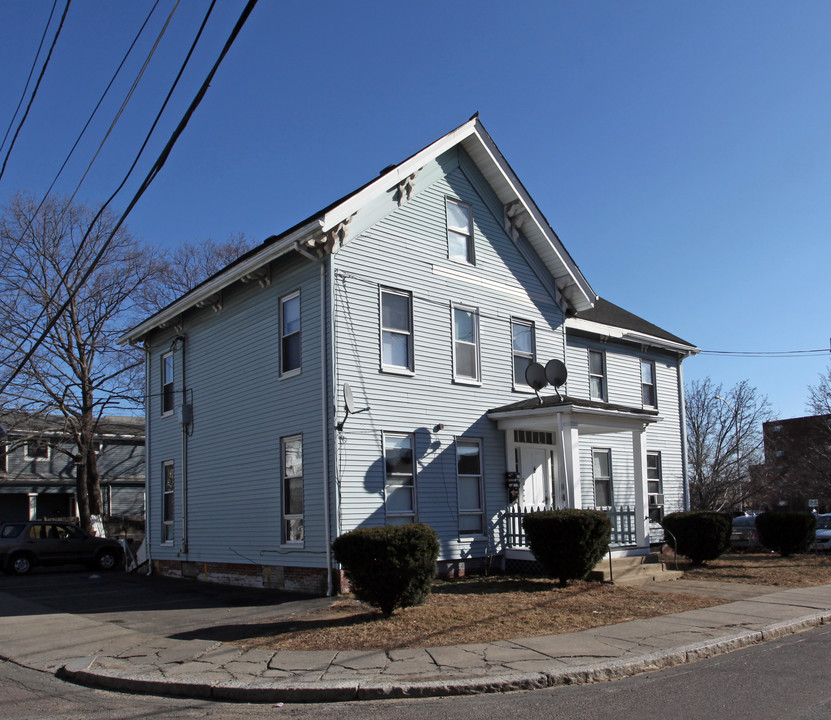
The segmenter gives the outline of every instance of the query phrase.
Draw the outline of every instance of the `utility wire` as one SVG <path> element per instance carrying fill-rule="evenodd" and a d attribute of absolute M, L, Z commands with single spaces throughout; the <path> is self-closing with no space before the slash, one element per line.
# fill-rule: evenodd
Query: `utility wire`
<path fill-rule="evenodd" d="M 54 0 L 50 14 L 43 32 L 41 38 L 36 54 L 31 67 L 20 99 L 14 113 L 11 118 L 8 127 L 0 144 L 0 152 L 4 146 L 14 124 L 14 121 L 25 99 L 35 68 L 46 38 L 47 32 L 56 8 L 58 0 Z"/>
<path fill-rule="evenodd" d="M 726 357 L 765 358 L 775 358 L 806 357 L 824 355 L 831 353 L 830 349 L 814 349 L 810 350 L 767 351 L 729 351 L 701 350 L 699 354 L 706 355 L 713 355 Z"/>
<path fill-rule="evenodd" d="M 62 16 L 40 74 L 33 90 L 25 111 L 10 144 L 5 158 L 0 171 L 0 179 L 1 181 L 11 153 L 17 138 L 24 124 L 37 93 L 39 87 L 49 63 L 51 56 L 61 32 L 71 1 L 67 0 Z"/>
<path fill-rule="evenodd" d="M 13 256 L 19 246 L 35 220 L 88 128 L 144 30 L 157 7 L 160 0 L 156 0 L 109 82 L 50 185 L 15 244 L 8 255 Z M 122 113 L 133 92 L 132 88 L 112 123 L 80 180 L 65 205 L 56 223 L 59 223 L 68 209 L 97 157 Z M 148 58 L 140 72 L 140 77 L 158 45 L 158 40 L 153 47 Z M 170 20 L 170 17 L 162 30 L 162 35 Z M 138 82 L 137 78 L 133 87 Z"/>
<path fill-rule="evenodd" d="M 113 238 L 133 208 L 163 167 L 176 143 L 196 110 L 202 101 L 216 72 L 257 3 L 258 0 L 248 0 L 221 52 L 203 83 L 177 127 L 148 173 L 144 181 L 102 245 L 99 251 L 68 297 L 49 322 L 41 334 L 15 369 L 0 387 L 1 395 L 26 364 L 68 306 L 79 289 L 84 284 L 100 261 Z M 92 223 L 87 234 L 92 230 Z"/>

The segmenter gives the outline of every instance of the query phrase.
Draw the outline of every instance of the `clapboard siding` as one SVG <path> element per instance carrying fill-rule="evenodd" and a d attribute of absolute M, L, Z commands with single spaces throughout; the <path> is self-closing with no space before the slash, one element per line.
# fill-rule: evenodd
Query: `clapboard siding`
<path fill-rule="evenodd" d="M 181 331 L 185 338 L 186 381 L 194 411 L 191 432 L 187 439 L 188 561 L 269 563 L 279 556 L 281 565 L 326 566 L 323 526 L 323 442 L 321 426 L 320 270 L 317 264 L 297 257 L 272 265 L 270 285 L 238 284 L 224 292 L 221 310 L 204 309 L 184 318 Z M 156 559 L 179 559 L 181 538 L 182 434 L 176 415 L 162 418 L 159 397 L 148 410 L 155 435 L 150 475 L 153 490 L 151 528 L 157 543 L 161 536 L 161 475 L 163 461 L 175 461 L 177 493 L 173 544 L 153 549 Z M 305 541 L 302 548 L 281 546 L 281 438 L 298 434 L 303 436 Z M 280 378 L 280 298 L 300 290 L 302 372 L 290 377 Z M 154 339 L 151 362 L 150 384 L 160 388 L 159 362 L 176 335 L 169 331 Z M 182 388 L 182 350 L 177 348 L 174 368 L 177 390 Z"/>
<path fill-rule="evenodd" d="M 384 500 L 383 432 L 404 432 L 414 434 L 417 460 L 418 519 L 431 525 L 440 536 L 442 558 L 458 558 L 469 552 L 480 556 L 487 551 L 485 538 L 459 537 L 455 439 L 459 437 L 482 439 L 487 520 L 506 505 L 504 436 L 486 416 L 487 410 L 526 397 L 528 392 L 514 391 L 512 377 L 511 317 L 534 322 L 538 358 L 563 357 L 563 313 L 503 228 L 498 202 L 472 164 L 441 157 L 440 163 L 451 172 L 415 193 L 413 198 L 350 241 L 336 253 L 336 326 L 339 387 L 349 381 L 359 407 L 369 406 L 371 410 L 347 418 L 339 450 L 342 530 L 385 523 Z M 380 287 L 388 287 L 413 293 L 414 374 L 410 376 L 381 371 L 379 318 Z M 453 382 L 452 307 L 455 303 L 479 309 L 481 384 L 475 385 Z M 475 263 L 474 267 L 447 259 L 445 200 L 450 196 L 473 206 Z"/>

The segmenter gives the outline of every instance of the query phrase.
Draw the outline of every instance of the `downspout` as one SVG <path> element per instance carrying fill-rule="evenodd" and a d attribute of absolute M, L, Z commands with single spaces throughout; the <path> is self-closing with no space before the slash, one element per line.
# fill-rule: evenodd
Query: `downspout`
<path fill-rule="evenodd" d="M 180 552 L 186 556 L 189 552 L 188 529 L 188 428 L 190 420 L 189 414 L 190 412 L 187 400 L 186 367 L 186 336 L 180 336 L 181 340 L 182 374 L 182 386 L 181 427 L 182 434 L 181 439 L 182 474 L 182 534 Z"/>
<path fill-rule="evenodd" d="M 318 264 L 320 269 L 320 354 L 321 388 L 321 429 L 323 445 L 323 482 L 324 504 L 324 536 L 327 571 L 327 596 L 333 596 L 333 567 L 331 547 L 329 465 L 329 435 L 328 394 L 329 386 L 327 374 L 327 364 L 326 341 L 327 330 L 326 321 L 327 308 L 326 301 L 327 286 L 326 279 L 326 265 L 324 261 L 301 246 L 299 242 L 295 240 L 295 250 L 308 259 Z"/>
<path fill-rule="evenodd" d="M 681 432 L 682 466 L 683 508 L 686 511 L 690 509 L 690 494 L 688 470 L 687 441 L 687 433 L 685 403 L 685 391 L 682 366 L 683 356 L 679 356 L 677 368 L 677 373 L 679 389 L 679 409 Z"/>
<path fill-rule="evenodd" d="M 147 561 L 147 575 L 152 575 L 152 552 L 151 507 L 151 478 L 150 473 L 151 463 L 150 442 L 149 444 L 151 409 L 150 380 L 151 368 L 149 344 L 144 342 L 145 366 L 145 446 L 144 465 L 145 487 L 145 550 Z M 132 341 L 133 345 L 137 347 L 138 343 Z"/>

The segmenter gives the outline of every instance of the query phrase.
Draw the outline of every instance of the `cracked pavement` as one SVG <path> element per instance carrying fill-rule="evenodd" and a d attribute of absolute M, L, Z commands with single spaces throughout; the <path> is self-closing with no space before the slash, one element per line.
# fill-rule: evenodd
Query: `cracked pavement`
<path fill-rule="evenodd" d="M 715 607 L 617 624 L 574 633 L 455 646 L 374 651 L 283 651 L 249 650 L 216 640 L 168 637 L 125 627 L 114 619 L 103 621 L 79 614 L 52 612 L 49 607 L 33 608 L 32 602 L 0 591 L 0 657 L 87 685 L 133 692 L 256 702 L 303 702 L 410 697 L 515 690 L 612 679 L 707 657 L 831 621 L 831 585 L 785 590 L 719 583 L 698 584 L 680 580 L 654 588 L 666 592 L 701 591 L 735 600 Z"/>

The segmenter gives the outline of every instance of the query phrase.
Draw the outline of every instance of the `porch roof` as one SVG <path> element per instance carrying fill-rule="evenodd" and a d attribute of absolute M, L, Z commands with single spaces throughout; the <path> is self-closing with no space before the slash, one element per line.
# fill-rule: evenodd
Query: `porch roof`
<path fill-rule="evenodd" d="M 550 395 L 530 398 L 511 404 L 489 410 L 487 416 L 496 421 L 500 429 L 549 427 L 549 423 L 568 418 L 583 433 L 598 433 L 619 432 L 641 428 L 660 420 L 657 409 L 639 408 L 597 401 Z"/>

